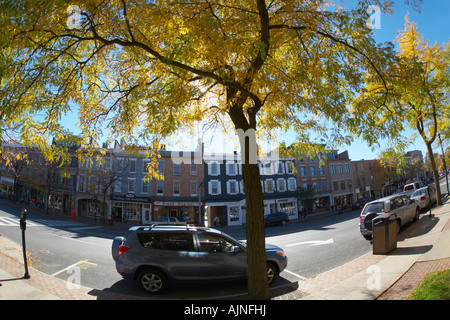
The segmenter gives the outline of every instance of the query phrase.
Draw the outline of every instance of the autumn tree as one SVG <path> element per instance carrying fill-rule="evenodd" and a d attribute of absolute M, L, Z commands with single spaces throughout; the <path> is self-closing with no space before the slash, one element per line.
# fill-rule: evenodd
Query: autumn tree
<path fill-rule="evenodd" d="M 257 134 L 275 129 L 294 129 L 300 143 L 344 141 L 342 117 L 349 112 L 348 106 L 360 90 L 366 73 L 374 73 L 382 80 L 384 67 L 391 58 L 392 45 L 375 44 L 370 27 L 368 9 L 373 3 L 384 12 L 390 12 L 391 0 L 361 0 L 348 9 L 324 0 L 298 0 L 280 1 L 246 0 L 147 1 L 143 0 L 83 1 L 52 0 L 48 1 L 1 1 L 2 38 L 0 42 L 1 61 L 0 116 L 2 130 L 19 127 L 22 141 L 44 146 L 50 135 L 64 136 L 68 131 L 59 122 L 62 116 L 75 112 L 83 135 L 84 146 L 106 134 L 116 138 L 126 137 L 130 144 L 156 146 L 182 128 L 190 128 L 193 124 L 214 119 L 229 121 L 240 136 L 243 175 L 247 211 L 248 287 L 250 298 L 269 299 L 266 272 L 262 190 L 254 146 Z M 311 141 L 310 131 L 324 137 L 322 141 Z"/>
<path fill-rule="evenodd" d="M 403 151 L 408 144 L 408 139 L 403 137 L 402 133 L 408 128 L 412 129 L 418 133 L 426 145 L 429 159 L 436 184 L 438 204 L 442 204 L 441 194 L 439 184 L 439 176 L 432 148 L 433 144 L 436 140 L 439 128 L 444 126 L 448 121 L 450 97 L 448 89 L 450 85 L 450 65 L 443 46 L 436 44 L 432 45 L 419 34 L 417 25 L 405 16 L 405 27 L 397 36 L 398 49 L 396 59 L 391 62 L 384 71 L 384 76 L 381 82 L 378 74 L 371 72 L 366 79 L 366 84 L 358 98 L 354 102 L 355 109 L 359 111 L 352 120 L 358 119 L 361 123 L 355 127 L 360 135 L 372 143 L 381 136 L 389 139 L 393 146 Z M 367 127 L 363 130 L 362 122 Z"/>

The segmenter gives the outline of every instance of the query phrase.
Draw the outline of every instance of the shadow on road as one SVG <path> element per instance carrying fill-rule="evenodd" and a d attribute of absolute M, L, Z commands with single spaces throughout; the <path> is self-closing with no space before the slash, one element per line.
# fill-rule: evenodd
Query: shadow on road
<path fill-rule="evenodd" d="M 106 288 L 102 290 L 96 289 L 91 290 L 89 294 L 97 297 L 98 300 L 182 300 L 186 299 L 193 300 L 245 300 L 249 299 L 247 292 L 247 281 L 206 282 L 195 282 L 189 283 L 171 284 L 165 292 L 157 295 L 151 295 L 146 293 L 139 289 L 136 281 L 123 279 L 113 284 L 110 288 Z M 298 290 L 298 283 L 290 281 L 279 276 L 272 285 L 270 289 L 270 294 L 272 298 Z M 120 292 L 128 292 L 125 296 Z"/>

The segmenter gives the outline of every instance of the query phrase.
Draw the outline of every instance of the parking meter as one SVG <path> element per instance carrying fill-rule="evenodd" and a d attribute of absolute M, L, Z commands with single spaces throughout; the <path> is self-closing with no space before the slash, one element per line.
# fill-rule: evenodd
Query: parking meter
<path fill-rule="evenodd" d="M 20 227 L 22 230 L 26 230 L 26 222 L 27 210 L 25 209 L 21 209 L 20 218 Z"/>
<path fill-rule="evenodd" d="M 22 241 L 23 255 L 24 261 L 25 273 L 23 277 L 24 279 L 28 279 L 31 277 L 30 276 L 28 272 L 27 258 L 26 253 L 26 242 L 25 238 L 26 222 L 27 210 L 23 208 L 22 207 L 20 214 L 20 227 L 22 231 Z"/>

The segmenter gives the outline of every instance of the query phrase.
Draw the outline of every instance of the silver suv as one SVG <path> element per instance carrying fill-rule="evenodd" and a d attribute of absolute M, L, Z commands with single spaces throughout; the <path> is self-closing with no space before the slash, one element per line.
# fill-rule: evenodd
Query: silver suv
<path fill-rule="evenodd" d="M 359 226 L 361 234 L 368 240 L 372 240 L 372 220 L 378 215 L 388 213 L 395 213 L 397 221 L 397 234 L 402 226 L 412 220 L 418 220 L 420 213 L 420 207 L 406 195 L 402 194 L 396 194 L 367 203 L 361 213 Z"/>
<path fill-rule="evenodd" d="M 154 294 L 162 292 L 166 288 L 169 281 L 173 282 L 193 280 L 227 280 L 242 279 L 247 277 L 247 262 L 246 245 L 215 229 L 188 225 L 155 225 L 133 227 L 129 229 L 128 237 L 116 237 L 112 244 L 112 256 L 115 261 L 116 269 L 124 278 L 137 280 L 139 285 L 145 292 Z M 287 265 L 287 257 L 281 248 L 271 245 L 266 245 L 267 275 L 270 284 Z"/>

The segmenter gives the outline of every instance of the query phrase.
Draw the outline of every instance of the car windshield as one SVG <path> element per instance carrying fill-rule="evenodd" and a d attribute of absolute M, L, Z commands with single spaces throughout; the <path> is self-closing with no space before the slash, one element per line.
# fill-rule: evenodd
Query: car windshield
<path fill-rule="evenodd" d="M 365 215 L 366 214 L 370 212 L 384 212 L 384 202 L 374 202 L 376 203 L 371 203 L 367 204 L 364 210 Z"/>
<path fill-rule="evenodd" d="M 417 197 L 422 195 L 425 194 L 425 189 L 421 189 L 417 190 L 413 193 L 411 197 Z"/>

